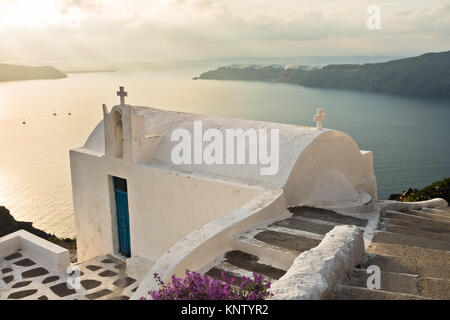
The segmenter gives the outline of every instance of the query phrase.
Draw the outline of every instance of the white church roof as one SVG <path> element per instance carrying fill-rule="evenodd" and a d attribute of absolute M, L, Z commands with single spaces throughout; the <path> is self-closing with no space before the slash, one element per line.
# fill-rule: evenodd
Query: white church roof
<path fill-rule="evenodd" d="M 157 147 L 146 157 L 139 164 L 187 174 L 204 176 L 209 178 L 233 181 L 248 184 L 265 186 L 273 188 L 282 188 L 286 183 L 293 168 L 304 150 L 321 135 L 331 134 L 348 137 L 349 142 L 357 147 L 356 143 L 348 136 L 340 132 L 327 129 L 320 130 L 310 127 L 230 118 L 206 116 L 195 114 L 169 111 L 146 107 L 134 107 L 134 114 L 144 116 L 146 139 L 158 139 Z M 225 129 L 255 129 L 258 133 L 258 129 L 279 129 L 280 138 L 279 151 L 279 171 L 274 175 L 261 175 L 260 165 L 240 165 L 236 164 L 230 165 L 209 165 L 205 164 L 197 165 L 184 164 L 178 165 L 174 164 L 171 158 L 172 148 L 179 143 L 171 141 L 171 135 L 174 130 L 182 128 L 187 129 L 193 134 L 194 121 L 202 120 L 203 132 L 210 128 L 218 129 L 225 135 Z M 105 143 L 103 119 L 91 134 L 83 148 L 98 154 L 105 154 Z M 117 106 L 112 109 L 128 107 L 130 106 Z M 270 133 L 268 138 L 270 142 Z"/>

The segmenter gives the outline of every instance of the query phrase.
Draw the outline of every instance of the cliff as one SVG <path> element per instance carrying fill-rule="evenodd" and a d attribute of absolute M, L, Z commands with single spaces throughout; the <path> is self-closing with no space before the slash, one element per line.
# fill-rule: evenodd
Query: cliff
<path fill-rule="evenodd" d="M 399 94 L 425 95 L 432 96 L 450 96 L 450 51 L 438 53 L 428 53 L 417 57 L 395 60 L 384 63 L 332 65 L 314 68 L 302 66 L 292 66 L 272 65 L 268 66 L 252 65 L 232 65 L 203 73 L 199 78 L 204 79 L 258 81 L 267 81 L 293 83 L 308 87 L 343 89 L 348 89 Z"/>
<path fill-rule="evenodd" d="M 34 67 L 14 65 L 4 64 L 0 64 L 0 82 L 9 81 L 25 80 L 46 79 L 55 79 L 66 78 L 67 75 L 53 67 L 49 67 L 45 66 L 41 67 Z"/>

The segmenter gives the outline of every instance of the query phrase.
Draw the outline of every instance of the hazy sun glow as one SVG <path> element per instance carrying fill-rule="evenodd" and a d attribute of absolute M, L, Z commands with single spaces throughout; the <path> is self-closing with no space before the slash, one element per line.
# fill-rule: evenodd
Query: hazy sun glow
<path fill-rule="evenodd" d="M 0 21 L 0 31 L 10 28 L 27 29 L 42 29 L 48 26 L 63 24 L 67 24 L 68 27 L 75 27 L 78 25 L 81 18 L 81 11 L 76 7 L 71 8 L 67 11 L 63 11 L 58 0 L 41 0 L 37 1 L 21 0 L 17 0 L 13 2 L 0 2 L 0 10 L 2 17 Z"/>
<path fill-rule="evenodd" d="M 235 56 L 257 56 L 340 55 L 396 53 L 400 55 L 413 55 L 425 48 L 429 51 L 448 51 L 450 19 L 450 0 L 394 0 L 386 1 L 356 0 L 139 0 L 0 0 L 0 61 L 22 59 L 27 57 L 35 59 L 88 59 L 92 58 L 125 59 L 196 59 Z M 382 29 L 373 31 L 367 28 L 367 8 L 372 2 L 380 6 Z"/>

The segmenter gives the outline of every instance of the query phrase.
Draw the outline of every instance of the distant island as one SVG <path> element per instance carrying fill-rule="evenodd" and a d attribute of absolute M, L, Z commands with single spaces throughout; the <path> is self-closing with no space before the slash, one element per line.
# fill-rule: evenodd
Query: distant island
<path fill-rule="evenodd" d="M 27 80 L 50 79 L 56 79 L 67 78 L 67 75 L 53 67 L 48 66 L 36 67 L 25 66 L 5 64 L 0 64 L 0 82 L 10 81 Z"/>
<path fill-rule="evenodd" d="M 450 96 L 450 51 L 438 53 L 429 53 L 416 57 L 395 60 L 383 63 L 351 64 L 328 65 L 323 67 L 297 66 L 287 65 L 234 65 L 221 67 L 217 69 L 200 74 L 199 79 L 255 81 L 265 81 L 297 84 L 308 87 L 343 89 L 348 89 L 398 94 L 437 96 Z"/>

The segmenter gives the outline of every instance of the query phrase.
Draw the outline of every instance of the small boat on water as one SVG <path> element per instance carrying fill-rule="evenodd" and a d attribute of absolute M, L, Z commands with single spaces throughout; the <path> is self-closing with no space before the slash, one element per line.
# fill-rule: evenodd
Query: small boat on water
<path fill-rule="evenodd" d="M 22 124 L 25 125 L 26 123 L 26 119 L 24 119 L 26 118 L 22 119 Z"/>
<path fill-rule="evenodd" d="M 53 116 L 56 116 L 57 115 L 56 111 L 54 111 Z"/>

